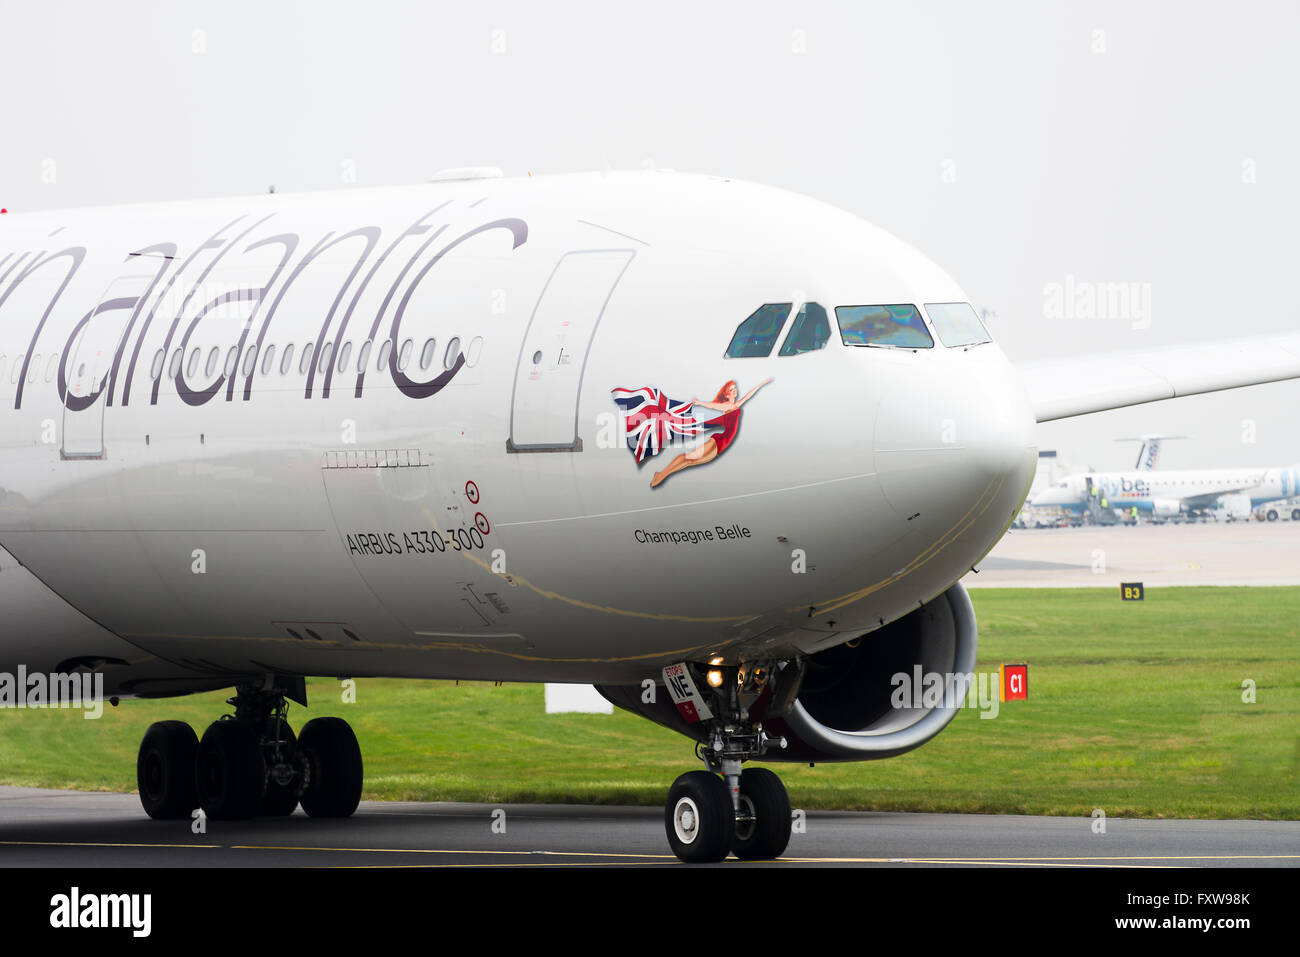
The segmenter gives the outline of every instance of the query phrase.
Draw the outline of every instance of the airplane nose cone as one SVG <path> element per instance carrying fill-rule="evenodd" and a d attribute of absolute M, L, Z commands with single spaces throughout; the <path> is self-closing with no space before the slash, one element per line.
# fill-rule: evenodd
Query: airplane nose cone
<path fill-rule="evenodd" d="M 990 351 L 981 356 L 979 349 L 936 357 L 929 375 L 914 374 L 906 384 L 890 390 L 882 401 L 876 424 L 875 459 L 884 494 L 904 522 L 937 537 L 949 534 L 986 538 L 990 546 L 1021 506 L 1036 463 L 1035 419 L 1014 371 L 1000 353 Z"/>
<path fill-rule="evenodd" d="M 991 477 L 1005 478 L 1015 484 L 1025 479 L 1027 459 L 1030 479 L 1037 455 L 1036 424 L 1027 401 L 1017 382 L 1009 383 L 1004 380 L 988 381 L 978 377 L 979 399 L 962 418 L 966 421 L 966 449 L 972 468 Z"/>

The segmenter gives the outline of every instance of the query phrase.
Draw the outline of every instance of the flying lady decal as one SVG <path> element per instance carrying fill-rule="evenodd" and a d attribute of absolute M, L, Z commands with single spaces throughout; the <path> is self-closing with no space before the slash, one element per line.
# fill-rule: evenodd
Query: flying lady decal
<path fill-rule="evenodd" d="M 613 399 L 624 412 L 625 434 L 628 446 L 639 466 L 671 445 L 710 429 L 720 429 L 692 450 L 678 454 L 664 469 L 654 474 L 651 487 L 657 487 L 673 474 L 686 468 L 711 462 L 723 453 L 734 441 L 738 433 L 742 407 L 764 386 L 773 381 L 770 377 L 740 398 L 738 383 L 734 379 L 724 384 L 712 402 L 694 399 L 684 402 L 671 399 L 659 388 L 612 389 Z M 704 421 L 693 414 L 695 405 L 723 414 Z"/>

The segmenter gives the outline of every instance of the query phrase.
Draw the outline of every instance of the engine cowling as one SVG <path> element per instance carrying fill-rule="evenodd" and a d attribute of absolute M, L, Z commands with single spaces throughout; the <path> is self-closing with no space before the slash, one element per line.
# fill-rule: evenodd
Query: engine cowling
<path fill-rule="evenodd" d="M 780 717 L 760 717 L 768 735 L 786 737 L 787 749 L 767 751 L 764 761 L 858 761 L 885 758 L 908 752 L 933 738 L 950 722 L 964 703 L 964 686 L 954 682 L 955 676 L 973 676 L 977 649 L 977 626 L 973 607 L 965 587 L 957 582 L 942 594 L 879 630 L 809 657 L 801 691 L 788 713 Z M 639 686 L 597 687 L 610 702 L 699 740 L 701 725 L 687 723 L 664 694 L 647 703 Z M 943 675 L 946 693 L 939 695 L 899 694 L 902 685 L 894 676 L 904 675 L 911 686 L 917 676 Z"/>
<path fill-rule="evenodd" d="M 1178 515 L 1181 510 L 1181 504 L 1179 500 L 1175 499 L 1154 499 L 1152 502 L 1152 510 L 1155 517 L 1170 517 Z"/>

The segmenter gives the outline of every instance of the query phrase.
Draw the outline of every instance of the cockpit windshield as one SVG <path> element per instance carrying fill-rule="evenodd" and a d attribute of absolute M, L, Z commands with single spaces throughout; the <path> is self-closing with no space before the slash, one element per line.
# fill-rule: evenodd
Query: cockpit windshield
<path fill-rule="evenodd" d="M 970 303 L 925 303 L 925 310 L 944 346 L 955 347 L 976 345 L 993 341 Z"/>
<path fill-rule="evenodd" d="M 916 307 L 910 304 L 894 305 L 837 306 L 835 310 L 843 344 L 854 346 L 888 346 L 906 348 L 932 348 L 934 343 Z"/>
<path fill-rule="evenodd" d="M 820 304 L 812 302 L 801 305 L 791 329 L 779 352 L 779 356 L 788 356 L 821 350 L 825 347 L 830 336 L 830 328 L 826 311 Z"/>
<path fill-rule="evenodd" d="M 762 305 L 738 326 L 725 354 L 727 358 L 769 357 L 792 307 L 792 303 L 770 303 Z"/>

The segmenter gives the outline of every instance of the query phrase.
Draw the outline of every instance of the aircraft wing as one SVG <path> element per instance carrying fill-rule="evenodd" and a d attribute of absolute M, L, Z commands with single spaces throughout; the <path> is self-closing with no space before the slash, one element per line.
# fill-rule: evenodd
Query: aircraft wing
<path fill-rule="evenodd" d="M 1034 360 L 1017 364 L 1039 423 L 1160 400 L 1296 378 L 1300 378 L 1300 332 L 1286 335 L 1219 340 L 1163 349 Z"/>
<path fill-rule="evenodd" d="M 1232 489 L 1225 489 L 1211 493 L 1182 496 L 1176 496 L 1183 505 L 1192 508 L 1213 508 L 1218 506 L 1221 499 L 1225 497 L 1244 493 L 1255 487 L 1254 485 L 1245 485 Z"/>

